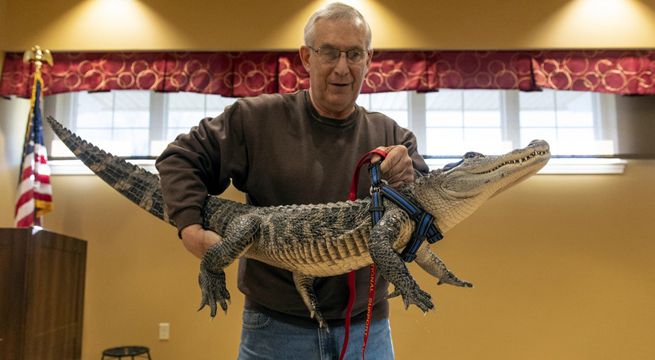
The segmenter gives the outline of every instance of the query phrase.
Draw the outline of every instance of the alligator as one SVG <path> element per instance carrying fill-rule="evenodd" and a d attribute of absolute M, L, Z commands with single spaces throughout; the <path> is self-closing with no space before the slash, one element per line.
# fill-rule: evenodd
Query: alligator
<path fill-rule="evenodd" d="M 388 297 L 401 295 L 406 308 L 413 304 L 425 312 L 434 308 L 430 295 L 419 287 L 399 255 L 411 239 L 416 224 L 402 209 L 391 202 L 385 202 L 386 209 L 380 221 L 373 225 L 370 214 L 371 198 L 322 204 L 257 207 L 209 195 L 203 209 L 203 227 L 219 234 L 222 239 L 208 250 L 201 260 L 199 279 L 202 297 L 200 309 L 209 306 L 211 318 L 215 317 L 218 304 L 226 312 L 230 296 L 226 284 L 224 269 L 236 259 L 245 256 L 292 272 L 294 282 L 312 318 L 316 319 L 321 327 L 326 327 L 326 322 L 321 314 L 313 288 L 313 278 L 340 275 L 372 264 L 376 265 L 381 275 L 396 288 Z M 435 218 L 436 226 L 444 234 L 477 210 L 486 200 L 538 172 L 550 159 L 549 144 L 542 140 L 534 140 L 527 147 L 499 155 L 488 156 L 475 152 L 467 152 L 460 161 L 435 170 L 398 190 L 415 201 Z M 82 162 L 110 186 L 139 206 L 162 220 L 175 224 L 167 215 L 158 176 L 120 158 L 112 155 L 85 141 L 64 127 L 51 116 L 48 121 L 59 138 Z M 416 252 L 416 264 L 438 280 L 438 284 L 448 284 L 463 287 L 472 287 L 471 283 L 461 280 L 448 269 L 439 257 L 430 250 L 428 242 L 423 242 Z"/>

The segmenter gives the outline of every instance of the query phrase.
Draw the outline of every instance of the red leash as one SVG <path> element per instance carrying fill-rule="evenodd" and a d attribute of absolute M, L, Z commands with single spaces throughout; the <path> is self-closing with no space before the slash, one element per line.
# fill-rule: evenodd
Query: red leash
<path fill-rule="evenodd" d="M 348 275 L 349 298 L 346 312 L 345 325 L 344 341 L 339 359 L 344 360 L 345 354 L 348 346 L 350 330 L 350 324 L 352 309 L 354 304 L 356 292 L 355 283 L 355 271 L 351 271 Z M 369 287 L 365 331 L 362 349 L 362 359 L 365 359 L 365 352 L 371 323 L 373 303 L 375 295 L 375 282 L 376 268 L 373 263 L 370 267 Z M 388 154 L 380 149 L 374 149 L 361 157 L 356 166 L 354 174 L 352 178 L 348 199 L 354 202 L 357 198 L 357 192 L 360 168 L 364 165 L 369 163 L 374 154 L 381 156 L 383 160 Z"/>
<path fill-rule="evenodd" d="M 355 171 L 351 180 L 350 190 L 349 191 L 348 200 L 353 201 L 357 200 L 357 193 L 359 174 L 361 167 L 366 164 L 370 163 L 371 158 L 376 154 L 380 156 L 382 159 L 386 158 L 387 154 L 384 150 L 378 149 L 374 149 L 362 156 L 358 162 L 356 166 Z"/>

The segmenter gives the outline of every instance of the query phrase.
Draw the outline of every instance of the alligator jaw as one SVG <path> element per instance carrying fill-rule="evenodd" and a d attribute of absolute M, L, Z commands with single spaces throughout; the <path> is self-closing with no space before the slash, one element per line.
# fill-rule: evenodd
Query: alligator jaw
<path fill-rule="evenodd" d="M 548 161 L 550 154 L 548 143 L 542 140 L 534 140 L 526 147 L 521 149 L 517 149 L 503 155 L 490 156 L 486 156 L 476 153 L 466 153 L 463 164 L 453 169 L 463 170 L 462 168 L 472 169 L 469 172 L 480 175 L 491 173 L 504 167 L 521 166 L 535 162 L 543 162 Z M 467 155 L 470 160 L 467 163 Z M 477 158 L 482 160 L 475 161 Z"/>
<path fill-rule="evenodd" d="M 537 172 L 546 164 L 550 157 L 549 147 L 548 143 L 542 140 L 535 140 L 525 148 L 515 150 L 503 155 L 486 156 L 479 153 L 472 152 L 465 154 L 461 162 L 432 172 L 424 179 L 416 182 L 414 187 L 411 191 L 427 211 L 434 215 L 441 230 L 445 232 L 469 216 L 483 204 L 489 198 L 509 188 Z"/>
<path fill-rule="evenodd" d="M 503 155 L 495 155 L 487 156 L 477 153 L 467 153 L 461 164 L 444 172 L 446 179 L 441 185 L 443 191 L 456 198 L 460 199 L 486 194 L 485 199 L 508 188 L 540 170 L 550 158 L 549 144 L 542 140 L 534 140 L 525 148 L 515 150 Z"/>

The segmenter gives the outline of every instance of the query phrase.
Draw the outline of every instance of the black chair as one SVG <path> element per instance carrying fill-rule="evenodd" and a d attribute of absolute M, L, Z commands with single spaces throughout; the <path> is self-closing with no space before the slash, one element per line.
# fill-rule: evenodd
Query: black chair
<path fill-rule="evenodd" d="M 132 360 L 137 356 L 140 357 L 147 357 L 147 359 L 151 360 L 149 349 L 148 347 L 140 346 L 123 346 L 119 347 L 116 347 L 104 350 L 102 353 L 102 357 L 101 360 L 104 360 L 106 357 L 122 359 L 124 357 L 131 357 Z"/>

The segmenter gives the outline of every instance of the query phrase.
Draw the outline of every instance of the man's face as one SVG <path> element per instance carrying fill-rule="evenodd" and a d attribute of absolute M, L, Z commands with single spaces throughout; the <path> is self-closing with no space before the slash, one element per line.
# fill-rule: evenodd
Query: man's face
<path fill-rule="evenodd" d="M 344 20 L 330 20 L 322 19 L 315 23 L 314 32 L 314 43 L 301 47 L 300 53 L 303 64 L 310 74 L 310 95 L 313 104 L 321 115 L 338 119 L 346 118 L 354 109 L 354 104 L 361 89 L 363 78 L 370 64 L 372 52 L 366 50 L 366 31 L 364 25 Z M 359 61 L 349 61 L 346 54 L 340 53 L 336 61 L 325 61 L 325 57 L 320 56 L 315 50 L 330 48 L 345 51 L 356 49 L 364 49 L 364 57 Z"/>

